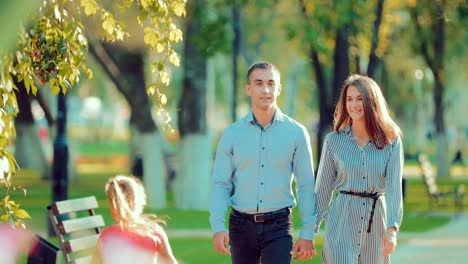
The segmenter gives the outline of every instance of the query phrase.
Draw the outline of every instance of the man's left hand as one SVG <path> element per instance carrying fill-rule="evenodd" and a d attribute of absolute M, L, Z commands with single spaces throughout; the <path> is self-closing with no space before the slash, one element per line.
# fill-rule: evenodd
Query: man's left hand
<path fill-rule="evenodd" d="M 308 240 L 300 238 L 294 242 L 293 247 L 290 253 L 293 255 L 293 260 L 310 259 L 317 254 L 316 253 L 316 252 L 313 240 Z"/>

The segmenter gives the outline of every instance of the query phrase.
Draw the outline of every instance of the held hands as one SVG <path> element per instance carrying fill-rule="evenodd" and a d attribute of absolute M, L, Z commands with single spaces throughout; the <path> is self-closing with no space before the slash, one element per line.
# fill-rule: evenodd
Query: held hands
<path fill-rule="evenodd" d="M 316 255 L 316 252 L 313 240 L 308 240 L 300 238 L 294 242 L 293 247 L 290 253 L 293 257 L 294 260 L 308 259 L 312 259 L 312 257 Z"/>
<path fill-rule="evenodd" d="M 385 231 L 384 236 L 381 243 L 381 247 L 383 250 L 383 256 L 387 256 L 391 254 L 395 251 L 397 244 L 397 232 L 395 228 L 394 227 L 390 227 Z"/>
<path fill-rule="evenodd" d="M 230 248 L 229 243 L 229 237 L 227 233 L 225 232 L 218 232 L 214 234 L 213 239 L 213 245 L 217 252 L 222 253 L 226 255 L 231 256 Z"/>

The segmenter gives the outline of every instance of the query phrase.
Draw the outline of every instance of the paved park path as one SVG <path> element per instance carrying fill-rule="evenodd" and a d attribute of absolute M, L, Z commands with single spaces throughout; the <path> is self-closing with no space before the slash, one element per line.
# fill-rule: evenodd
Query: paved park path
<path fill-rule="evenodd" d="M 392 256 L 392 263 L 400 264 L 427 264 L 438 263 L 447 264 L 468 263 L 468 215 L 467 213 L 454 216 L 449 224 L 437 229 L 428 232 L 420 233 L 404 233 L 400 234 L 400 239 L 406 242 L 399 246 L 396 251 Z"/>

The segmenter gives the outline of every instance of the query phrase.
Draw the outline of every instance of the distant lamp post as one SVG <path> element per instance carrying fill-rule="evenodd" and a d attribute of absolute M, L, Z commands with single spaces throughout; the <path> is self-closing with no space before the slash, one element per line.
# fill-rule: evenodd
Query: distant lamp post
<path fill-rule="evenodd" d="M 67 113 L 66 108 L 66 95 L 60 92 L 57 96 L 57 121 L 56 119 L 57 132 L 53 147 L 53 160 L 52 183 L 52 202 L 66 200 L 68 196 L 67 194 L 68 188 L 68 161 L 69 157 L 66 130 L 66 117 Z M 48 220 L 49 226 L 48 230 L 49 232 L 49 236 L 54 236 L 55 234 L 53 228 Z"/>

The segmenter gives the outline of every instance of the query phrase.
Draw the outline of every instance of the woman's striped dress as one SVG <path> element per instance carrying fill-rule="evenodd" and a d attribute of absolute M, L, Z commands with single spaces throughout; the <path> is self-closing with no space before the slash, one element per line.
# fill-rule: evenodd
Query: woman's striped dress
<path fill-rule="evenodd" d="M 316 185 L 318 217 L 318 229 L 322 220 L 326 221 L 324 246 L 322 256 L 322 263 L 339 264 L 369 264 L 390 263 L 389 257 L 382 257 L 381 241 L 386 228 L 394 226 L 399 229 L 403 215 L 402 188 L 403 149 L 400 137 L 382 149 L 378 149 L 370 142 L 360 148 L 355 140 L 349 125 L 339 133 L 333 132 L 327 135 L 323 146 Z M 370 233 L 367 233 L 368 224 L 372 208 L 373 199 L 339 193 L 339 191 L 345 191 L 365 193 L 385 193 L 376 203 L 375 211 Z"/>

